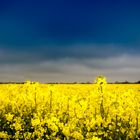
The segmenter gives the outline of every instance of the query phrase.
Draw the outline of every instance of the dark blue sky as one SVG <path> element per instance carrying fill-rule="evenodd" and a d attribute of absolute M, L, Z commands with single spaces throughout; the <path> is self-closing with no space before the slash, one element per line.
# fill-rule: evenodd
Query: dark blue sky
<path fill-rule="evenodd" d="M 140 58 L 133 58 L 139 56 L 140 34 L 140 2 L 136 1 L 102 0 L 95 1 L 89 0 L 73 0 L 69 1 L 61 0 L 44 0 L 40 1 L 32 0 L 25 0 L 21 1 L 17 0 L 1 0 L 0 5 L 0 64 L 3 70 L 1 78 L 3 80 L 23 80 L 29 78 L 35 80 L 41 80 L 36 76 L 39 72 L 44 71 L 43 75 L 51 81 L 55 79 L 58 81 L 63 81 L 60 76 L 55 76 L 61 74 L 68 79 L 67 75 L 78 75 L 73 72 L 69 72 L 65 67 L 66 64 L 69 66 L 74 64 L 78 66 L 79 65 L 88 69 L 92 67 L 93 73 L 88 72 L 87 75 L 87 80 L 89 80 L 88 75 L 95 76 L 94 69 L 97 71 L 103 70 L 98 74 L 105 74 L 110 77 L 110 80 L 115 79 L 119 74 L 122 79 L 118 79 L 120 80 L 126 79 L 135 80 L 135 75 L 133 79 L 134 69 L 133 71 L 130 63 L 129 67 L 125 66 L 123 69 L 129 69 L 132 72 L 126 76 L 122 78 L 122 73 L 118 72 L 116 77 L 115 73 L 110 75 L 109 70 L 113 68 L 112 63 L 108 64 L 108 72 L 105 70 L 106 68 L 102 60 L 107 59 L 106 62 L 113 57 L 114 61 L 125 57 L 126 61 L 124 63 L 131 57 L 136 61 Z M 22 74 L 23 77 L 18 79 L 10 76 L 15 72 L 19 71 L 19 78 Z M 80 76 L 85 75 L 84 79 L 77 77 L 77 79 L 70 79 L 71 82 L 73 80 L 82 81 L 86 80 L 86 72 Z M 96 64 L 89 64 L 92 66 L 87 65 L 89 60 L 101 60 Z M 35 64 L 35 69 L 39 67 L 38 71 L 28 70 L 31 69 L 33 64 Z M 26 65 L 27 70 L 25 70 L 21 69 L 21 65 Z M 55 65 L 56 60 L 63 64 L 58 66 Z M 122 72 L 122 67 L 118 63 L 118 69 Z M 66 62 L 65 66 L 63 60 L 70 61 L 70 64 Z M 50 66 L 45 63 L 50 63 L 55 66 Z M 49 74 L 48 70 L 56 72 Z M 64 67 L 61 71 L 58 67 Z M 13 73 L 12 67 L 16 68 Z M 43 63 L 43 67 L 39 65 Z M 34 77 L 32 73 L 36 73 Z M 86 62 L 81 64 L 81 61 Z M 129 76 L 131 74 L 131 79 Z M 122 59 L 118 61 L 122 61 Z M 77 72 L 78 68 L 76 68 Z"/>

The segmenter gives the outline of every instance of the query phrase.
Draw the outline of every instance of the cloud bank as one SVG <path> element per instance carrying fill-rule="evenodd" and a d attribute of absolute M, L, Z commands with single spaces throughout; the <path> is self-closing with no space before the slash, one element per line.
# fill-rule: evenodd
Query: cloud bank
<path fill-rule="evenodd" d="M 6 82 L 7 81 L 19 81 L 17 82 L 28 80 L 43 82 L 88 82 L 86 81 L 92 82 L 97 75 L 103 75 L 107 76 L 109 82 L 116 81 L 126 81 L 124 80 L 132 81 L 136 81 L 140 80 L 140 57 L 137 48 L 137 54 L 135 50 L 127 48 L 126 52 L 125 47 L 110 45 L 101 46 L 97 45 L 72 45 L 74 46 L 55 47 L 45 46 L 30 48 L 23 48 L 15 49 L 8 47 L 1 47 L 0 52 L 0 81 Z"/>

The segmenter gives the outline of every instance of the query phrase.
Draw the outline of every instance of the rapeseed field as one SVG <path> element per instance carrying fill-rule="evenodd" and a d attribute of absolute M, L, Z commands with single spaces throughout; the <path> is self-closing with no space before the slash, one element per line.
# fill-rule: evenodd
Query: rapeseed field
<path fill-rule="evenodd" d="M 32 83 L 29 81 L 24 84 L 1 84 L 0 87 L 0 139 L 4 139 L 8 140 L 12 139 L 27 140 L 119 140 L 140 139 L 140 85 L 136 84 L 107 84 L 105 79 L 96 79 L 96 84 L 48 84 Z"/>

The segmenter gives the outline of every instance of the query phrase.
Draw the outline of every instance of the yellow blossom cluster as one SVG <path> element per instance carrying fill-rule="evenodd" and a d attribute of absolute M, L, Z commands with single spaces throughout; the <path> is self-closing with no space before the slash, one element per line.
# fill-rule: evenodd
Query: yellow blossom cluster
<path fill-rule="evenodd" d="M 124 140 L 135 139 L 140 139 L 140 85 L 136 84 L 107 84 L 105 77 L 98 77 L 95 84 L 42 84 L 28 81 L 24 84 L 1 84 L 0 87 L 0 139 L 7 139 L 36 140 L 72 140 L 115 140 L 120 139 Z"/>

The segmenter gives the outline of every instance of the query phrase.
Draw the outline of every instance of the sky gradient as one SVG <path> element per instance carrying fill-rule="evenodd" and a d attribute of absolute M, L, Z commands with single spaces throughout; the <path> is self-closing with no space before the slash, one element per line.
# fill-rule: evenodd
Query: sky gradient
<path fill-rule="evenodd" d="M 16 0 L 1 0 L 0 3 L 0 81 L 23 81 L 27 80 L 43 82 L 82 82 L 93 81 L 97 75 L 104 75 L 108 77 L 108 81 L 136 81 L 140 80 L 140 7 L 140 1 L 121 1 L 101 0 L 95 1 L 85 0 L 73 0 L 69 1 L 61 0 L 43 0 L 39 1 L 33 0 L 26 0 L 22 1 Z"/>

